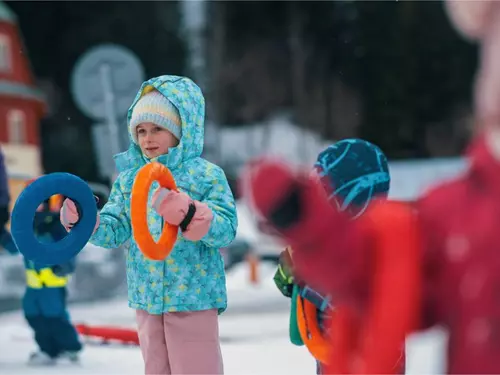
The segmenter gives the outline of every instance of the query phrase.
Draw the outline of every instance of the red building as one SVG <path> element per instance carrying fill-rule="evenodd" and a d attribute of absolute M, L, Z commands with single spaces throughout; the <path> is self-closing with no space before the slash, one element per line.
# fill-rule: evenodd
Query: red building
<path fill-rule="evenodd" d="M 22 36 L 17 23 L 17 17 L 4 3 L 0 2 L 0 146 L 5 156 L 7 170 L 11 184 L 11 194 L 15 200 L 23 181 L 41 174 L 40 142 L 39 127 L 40 119 L 44 116 L 46 107 L 42 93 L 36 88 L 27 53 L 22 40 Z"/>
<path fill-rule="evenodd" d="M 0 2 L 0 142 L 12 144 L 26 144 L 39 146 L 39 121 L 43 117 L 45 108 L 44 100 L 40 92 L 35 88 L 28 58 L 25 50 L 15 14 L 4 4 Z"/>

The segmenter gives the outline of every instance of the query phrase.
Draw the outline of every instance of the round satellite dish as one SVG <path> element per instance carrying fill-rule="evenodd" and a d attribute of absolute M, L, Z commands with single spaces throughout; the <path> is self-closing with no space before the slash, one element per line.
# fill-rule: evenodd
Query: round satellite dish
<path fill-rule="evenodd" d="M 103 87 L 101 69 L 105 66 L 110 75 L 111 83 L 114 99 L 115 106 L 114 111 L 119 115 L 123 115 L 128 109 L 134 99 L 137 92 L 144 79 L 144 69 L 139 59 L 130 51 L 122 46 L 110 44 L 95 47 L 86 52 L 76 63 L 71 79 L 71 89 L 75 102 L 80 110 L 85 114 L 91 118 L 101 120 L 106 118 L 105 93 Z"/>

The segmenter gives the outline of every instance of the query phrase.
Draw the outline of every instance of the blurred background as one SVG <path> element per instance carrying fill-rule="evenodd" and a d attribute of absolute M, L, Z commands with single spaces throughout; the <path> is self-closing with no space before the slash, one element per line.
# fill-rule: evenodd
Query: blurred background
<path fill-rule="evenodd" d="M 113 178 L 112 155 L 129 147 L 125 115 L 142 80 L 164 74 L 188 75 L 202 88 L 207 102 L 204 156 L 224 168 L 238 201 L 239 229 L 236 241 L 223 251 L 228 271 L 237 266 L 248 286 L 263 283 L 262 264 L 276 259 L 283 246 L 264 225 L 258 223 L 239 199 L 236 180 L 241 166 L 251 158 L 261 154 L 280 155 L 291 163 L 311 166 L 320 150 L 336 140 L 356 136 L 378 144 L 388 155 L 393 176 L 391 196 L 410 200 L 430 184 L 462 171 L 465 161 L 459 157 L 468 141 L 472 125 L 471 89 L 477 62 L 477 46 L 464 40 L 451 25 L 441 1 L 424 2 L 388 1 L 140 1 L 58 2 L 0 1 L 0 143 L 6 158 L 13 202 L 27 179 L 46 173 L 61 171 L 76 174 L 89 182 L 104 204 Z M 78 270 L 71 283 L 70 294 L 72 301 L 96 300 L 126 293 L 123 249 L 105 251 L 88 246 L 78 258 Z M 0 311 L 16 308 L 25 287 L 22 260 L 0 253 Z"/>
<path fill-rule="evenodd" d="M 142 80 L 162 74 L 188 75 L 202 87 L 207 102 L 204 156 L 222 167 L 230 180 L 233 192 L 239 199 L 236 183 L 240 167 L 251 158 L 261 154 L 277 154 L 293 163 L 311 166 L 321 148 L 333 141 L 349 137 L 361 137 L 379 145 L 390 158 L 393 177 L 391 195 L 409 200 L 433 181 L 460 172 L 464 162 L 458 157 L 466 145 L 472 124 L 471 91 L 477 56 L 477 46 L 464 40 L 451 26 L 442 2 L 354 1 L 195 1 L 61 2 L 4 1 L 0 4 L 0 143 L 6 158 L 13 202 L 26 180 L 41 174 L 62 171 L 75 174 L 90 182 L 104 204 L 114 172 L 112 154 L 128 149 L 126 112 Z M 241 253 L 251 249 L 265 258 L 274 258 L 281 247 L 261 223 L 255 222 L 243 205 L 239 203 L 240 229 L 233 254 L 230 250 L 227 259 L 242 260 Z M 85 272 L 123 280 L 121 252 L 98 254 L 121 265 L 115 271 L 84 268 Z M 0 267 L 0 294 L 8 283 L 12 292 L 10 262 L 3 258 Z M 101 73 L 103 65 L 109 68 L 104 77 Z M 111 95 L 111 106 L 102 105 Z M 82 255 L 80 264 L 87 262 Z"/>

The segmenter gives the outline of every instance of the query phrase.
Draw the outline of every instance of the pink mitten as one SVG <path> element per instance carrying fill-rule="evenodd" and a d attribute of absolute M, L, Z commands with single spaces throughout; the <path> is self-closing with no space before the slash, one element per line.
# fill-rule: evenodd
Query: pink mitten
<path fill-rule="evenodd" d="M 159 188 L 154 194 L 152 200 L 153 207 L 163 218 L 167 222 L 172 225 L 181 226 L 185 238 L 195 242 L 199 240 L 208 232 L 213 217 L 213 213 L 207 205 L 197 201 L 193 201 L 186 193 L 173 191 L 163 188 Z"/>
<path fill-rule="evenodd" d="M 73 227 L 79 220 L 79 215 L 78 210 L 75 203 L 70 199 L 66 198 L 63 203 L 62 207 L 60 211 L 60 221 L 61 223 L 67 231 L 70 231 Z M 94 230 L 95 231 L 99 225 L 100 221 L 99 212 L 96 219 L 96 224 Z"/>
<path fill-rule="evenodd" d="M 78 221 L 79 217 L 78 211 L 74 202 L 68 198 L 64 200 L 62 207 L 60 211 L 60 219 L 61 223 L 65 228 L 68 232 Z"/>
<path fill-rule="evenodd" d="M 193 241 L 197 241 L 204 237 L 208 233 L 213 217 L 213 213 L 207 204 L 198 201 L 194 201 L 195 211 L 194 215 L 191 221 L 186 230 L 183 234 L 186 239 Z"/>

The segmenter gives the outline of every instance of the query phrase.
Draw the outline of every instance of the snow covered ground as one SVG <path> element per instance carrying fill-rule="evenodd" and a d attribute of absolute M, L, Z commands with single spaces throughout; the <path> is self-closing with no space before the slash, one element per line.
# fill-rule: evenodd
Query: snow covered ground
<path fill-rule="evenodd" d="M 248 283 L 248 270 L 242 265 L 233 270 L 228 278 L 229 309 L 220 319 L 220 330 L 226 375 L 315 374 L 315 364 L 305 348 L 293 346 L 288 340 L 288 301 L 281 296 L 272 283 L 273 267 L 264 263 L 259 271 L 263 282 L 254 287 Z M 102 345 L 87 345 L 83 353 L 80 365 L 65 364 L 52 368 L 31 368 L 25 365 L 29 352 L 35 349 L 30 332 L 19 312 L 0 315 L 0 374 L 9 375 L 40 374 L 143 374 L 142 360 L 139 348 L 134 346 Z M 108 324 L 130 327 L 135 327 L 133 311 L 128 308 L 126 300 L 118 299 L 105 302 L 74 306 L 70 310 L 74 321 L 90 324 Z M 442 349 L 443 337 L 439 332 L 430 332 L 410 340 L 409 346 L 408 373 L 417 374 L 442 373 L 440 353 Z"/>

